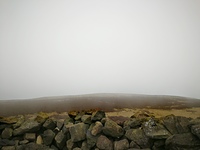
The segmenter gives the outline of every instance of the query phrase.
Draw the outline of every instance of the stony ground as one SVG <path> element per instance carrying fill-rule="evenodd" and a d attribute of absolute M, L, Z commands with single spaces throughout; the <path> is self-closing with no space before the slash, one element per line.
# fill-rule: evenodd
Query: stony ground
<path fill-rule="evenodd" d="M 77 111 L 58 113 L 55 112 L 51 113 L 45 113 L 41 112 L 36 114 L 22 115 L 7 117 L 0 117 L 0 149 L 5 150 L 57 150 L 59 149 L 68 150 L 136 150 L 140 149 L 147 150 L 200 150 L 200 116 L 198 110 L 181 110 L 174 112 L 174 110 L 169 110 L 137 109 L 124 109 L 122 110 L 117 110 L 113 112 L 106 112 L 99 110 L 91 110 L 76 112 Z M 187 111 L 186 115 L 182 114 Z M 164 114 L 163 111 L 167 111 Z"/>

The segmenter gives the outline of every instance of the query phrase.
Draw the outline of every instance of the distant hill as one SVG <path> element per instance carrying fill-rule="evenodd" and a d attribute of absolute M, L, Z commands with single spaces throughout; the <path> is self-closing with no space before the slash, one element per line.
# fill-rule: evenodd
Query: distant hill
<path fill-rule="evenodd" d="M 172 109 L 194 107 L 200 107 L 200 99 L 189 98 L 177 96 L 154 95 L 147 95 L 129 94 L 107 93 L 101 93 L 97 94 L 74 95 L 65 96 L 61 96 L 45 97 L 32 99 L 12 100 L 0 100 L 0 116 L 4 116 L 29 113 L 33 113 L 41 111 L 48 112 L 55 111 L 60 112 L 64 111 L 79 110 L 95 108 L 99 108 L 107 111 L 111 111 L 115 108 L 153 108 Z"/>

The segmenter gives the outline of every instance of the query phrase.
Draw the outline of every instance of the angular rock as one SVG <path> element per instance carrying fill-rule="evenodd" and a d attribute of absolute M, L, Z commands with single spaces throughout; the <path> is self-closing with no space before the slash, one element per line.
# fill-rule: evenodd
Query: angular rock
<path fill-rule="evenodd" d="M 81 121 L 86 124 L 91 124 L 92 123 L 91 116 L 92 115 L 84 115 L 81 117 Z"/>
<path fill-rule="evenodd" d="M 136 142 L 132 141 L 130 143 L 130 148 L 133 148 L 140 149 L 140 148 L 137 144 Z"/>
<path fill-rule="evenodd" d="M 19 150 L 17 149 L 21 150 L 50 150 L 50 148 L 44 145 L 40 144 L 37 144 L 32 142 L 24 145 L 21 145 L 21 146 L 16 149 Z"/>
<path fill-rule="evenodd" d="M 142 129 L 130 129 L 126 131 L 125 135 L 129 140 L 133 141 L 142 148 L 148 148 L 152 146 L 152 142 L 150 138 L 147 137 Z"/>
<path fill-rule="evenodd" d="M 126 139 L 122 139 L 124 140 L 116 141 L 114 143 L 114 150 L 127 150 L 129 147 L 129 141 Z"/>
<path fill-rule="evenodd" d="M 55 136 L 55 141 L 58 148 L 61 149 L 62 149 L 65 144 L 66 140 L 66 136 L 61 132 L 57 132 L 59 133 Z"/>
<path fill-rule="evenodd" d="M 85 140 L 86 136 L 87 128 L 88 130 L 89 126 L 83 123 L 79 123 L 77 124 L 76 124 L 70 127 L 69 130 L 71 137 L 71 138 L 73 142 L 77 142 L 80 141 Z"/>
<path fill-rule="evenodd" d="M 83 141 L 81 146 L 81 150 L 89 150 L 90 148 L 88 146 L 87 141 Z"/>
<path fill-rule="evenodd" d="M 103 118 L 105 118 L 105 112 L 103 111 L 96 111 L 92 113 L 91 121 L 92 120 L 93 121 L 99 121 Z"/>
<path fill-rule="evenodd" d="M 166 147 L 166 149 L 173 150 L 199 150 L 200 148 L 200 141 L 197 137 L 190 133 L 184 133 L 182 134 L 176 134 L 171 136 L 167 139 L 165 143 Z"/>
<path fill-rule="evenodd" d="M 178 131 L 178 133 L 186 133 L 190 132 L 189 126 L 190 122 L 190 119 L 185 117 L 179 116 L 177 116 L 176 119 L 177 119 L 176 122 L 176 127 Z"/>
<path fill-rule="evenodd" d="M 66 145 L 68 150 L 72 150 L 75 146 L 75 144 L 70 138 L 68 141 L 67 139 Z"/>
<path fill-rule="evenodd" d="M 25 139 L 29 141 L 35 141 L 36 137 L 36 134 L 34 133 L 25 133 L 24 138 Z"/>
<path fill-rule="evenodd" d="M 106 136 L 102 135 L 98 137 L 96 145 L 99 149 L 104 150 L 113 150 L 113 145 L 112 141 L 107 138 Z"/>
<path fill-rule="evenodd" d="M 200 124 L 195 124 L 197 125 L 193 125 L 191 128 L 191 132 L 195 135 L 200 139 Z"/>
<path fill-rule="evenodd" d="M 1 137 L 4 139 L 10 139 L 8 138 L 12 137 L 13 129 L 11 128 L 5 128 L 2 132 Z"/>
<path fill-rule="evenodd" d="M 23 145 L 29 143 L 29 141 L 27 140 L 23 140 L 18 142 L 20 143 L 18 144 Z"/>
<path fill-rule="evenodd" d="M 53 130 L 56 126 L 56 125 L 55 121 L 50 118 L 46 120 L 43 125 L 44 128 Z"/>
<path fill-rule="evenodd" d="M 103 133 L 106 135 L 116 138 L 120 138 L 124 133 L 124 131 L 122 127 L 120 126 L 115 122 L 109 119 L 106 119 L 105 125 L 104 125 L 103 129 Z"/>
<path fill-rule="evenodd" d="M 44 144 L 48 146 L 49 145 L 51 144 L 55 136 L 55 134 L 52 130 L 48 129 L 49 130 L 45 130 L 42 136 Z"/>
<path fill-rule="evenodd" d="M 144 123 L 143 128 L 145 135 L 150 138 L 155 139 L 167 139 L 171 134 L 167 131 L 169 130 L 167 130 L 160 124 L 156 123 L 154 119 L 151 118 L 150 120 Z"/>
<path fill-rule="evenodd" d="M 125 121 L 123 126 L 125 127 L 123 128 L 129 129 L 133 128 L 137 128 L 141 126 L 141 121 L 135 118 L 130 118 L 129 120 Z"/>
<path fill-rule="evenodd" d="M 129 117 L 119 116 L 109 116 L 108 118 L 112 120 L 118 124 L 118 125 L 123 126 L 124 122 L 129 120 L 130 118 Z"/>
<path fill-rule="evenodd" d="M 78 113 L 74 119 L 74 120 L 78 121 L 76 120 L 81 120 L 82 116 L 86 114 L 84 113 L 86 112 L 82 111 Z"/>
<path fill-rule="evenodd" d="M 97 121 L 96 120 L 95 124 L 91 130 L 91 134 L 95 136 L 100 133 L 101 133 L 101 132 L 103 128 L 103 126 L 101 122 Z"/>
<path fill-rule="evenodd" d="M 39 130 L 40 128 L 40 123 L 36 122 L 38 121 L 30 120 L 26 120 L 26 121 L 22 123 L 20 127 L 14 130 L 13 133 L 14 136 L 19 135 L 21 135 L 25 133 L 31 132 L 35 132 Z"/>
<path fill-rule="evenodd" d="M 162 121 L 163 121 L 164 126 L 166 127 L 171 134 L 178 134 L 178 131 L 176 127 L 176 116 L 172 115 L 167 115 L 169 116 L 165 116 Z"/>

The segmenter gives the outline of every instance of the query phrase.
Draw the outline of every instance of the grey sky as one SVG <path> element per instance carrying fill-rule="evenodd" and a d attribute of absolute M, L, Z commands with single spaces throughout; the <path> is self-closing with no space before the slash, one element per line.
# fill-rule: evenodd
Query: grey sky
<path fill-rule="evenodd" d="M 191 97 L 200 98 L 200 8 L 200 0 L 175 0 L 171 1 L 167 0 L 139 0 L 135 1 L 129 0 L 103 0 L 99 1 L 89 0 L 64 1 L 42 0 L 0 0 L 0 99 L 31 98 L 45 96 L 94 93 L 129 93 L 146 94 L 177 95 Z"/>

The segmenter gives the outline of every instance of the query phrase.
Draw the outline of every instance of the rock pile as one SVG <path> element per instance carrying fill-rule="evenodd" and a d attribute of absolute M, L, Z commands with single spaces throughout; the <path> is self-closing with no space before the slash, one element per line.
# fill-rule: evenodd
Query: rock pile
<path fill-rule="evenodd" d="M 57 114 L 40 113 L 32 115 L 22 115 L 10 117 L 0 117 L 0 149 L 5 150 L 79 150 L 135 150 L 139 149 L 148 150 L 200 150 L 200 118 L 193 119 L 184 117 L 171 115 L 161 118 L 156 118 L 152 115 L 141 111 L 129 118 L 120 116 L 106 117 L 105 112 L 99 110 L 94 111 L 89 111 L 73 112 Z"/>

